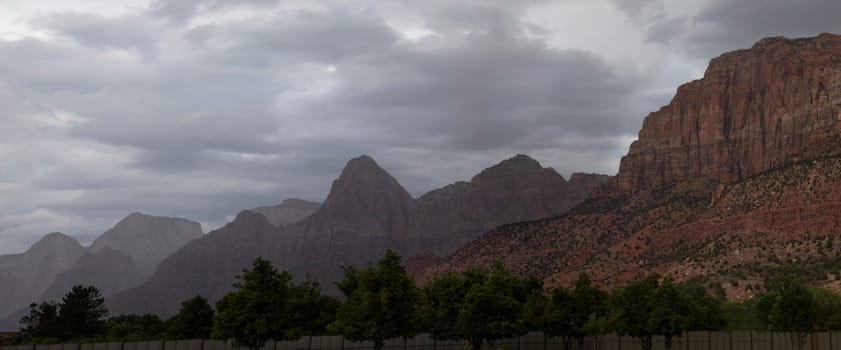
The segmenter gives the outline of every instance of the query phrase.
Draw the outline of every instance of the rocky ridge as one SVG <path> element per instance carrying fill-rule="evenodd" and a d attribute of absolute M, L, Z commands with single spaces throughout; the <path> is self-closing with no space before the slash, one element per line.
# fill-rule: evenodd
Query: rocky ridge
<path fill-rule="evenodd" d="M 105 232 L 92 243 L 90 250 L 93 254 L 107 248 L 120 252 L 129 256 L 145 277 L 151 274 L 160 262 L 190 241 L 201 237 L 203 233 L 201 226 L 196 222 L 184 219 L 176 218 L 159 217 L 137 213 L 131 213 L 112 228 Z"/>
<path fill-rule="evenodd" d="M 417 277 L 424 279 L 438 272 L 486 265 L 497 258 L 519 273 L 540 276 L 550 285 L 566 283 L 584 270 L 604 285 L 613 286 L 652 272 L 672 275 L 679 279 L 695 279 L 726 291 L 731 298 L 742 298 L 764 288 L 764 282 L 791 273 L 805 276 L 814 283 L 841 290 L 841 265 L 836 261 L 841 251 L 834 239 L 841 231 L 841 155 L 838 141 L 841 129 L 841 36 L 824 34 L 815 38 L 799 39 L 771 38 L 760 41 L 750 49 L 728 53 L 712 60 L 703 79 L 681 86 L 671 103 L 647 117 L 639 136 L 623 159 L 616 180 L 561 217 L 501 226 L 433 266 L 418 270 Z"/>
<path fill-rule="evenodd" d="M 290 225 L 300 221 L 318 210 L 322 204 L 298 199 L 286 199 L 279 206 L 259 207 L 249 210 L 264 215 L 273 225 L 282 227 Z"/>
<path fill-rule="evenodd" d="M 642 187 L 704 177 L 725 185 L 780 166 L 790 162 L 838 152 L 841 138 L 841 119 L 838 114 L 841 109 L 841 35 L 823 34 L 814 38 L 788 39 L 779 37 L 763 39 L 749 49 L 726 53 L 712 60 L 703 78 L 680 86 L 670 104 L 646 117 L 637 141 L 632 143 L 628 152 L 621 162 L 617 182 L 619 191 L 628 191 Z"/>
<path fill-rule="evenodd" d="M 318 211 L 295 224 L 283 228 L 272 225 L 264 216 L 244 211 L 229 225 L 187 245 L 181 250 L 163 261 L 154 275 L 144 284 L 116 295 L 110 299 L 112 310 L 122 313 L 151 312 L 167 315 L 175 311 L 181 301 L 198 293 L 215 300 L 229 290 L 235 276 L 257 256 L 268 259 L 301 279 L 306 275 L 321 281 L 325 290 L 330 291 L 341 272 L 339 265 L 364 265 L 379 258 L 389 248 L 407 256 L 423 253 L 443 255 L 476 238 L 488 228 L 515 220 L 523 220 L 559 215 L 591 189 L 570 189 L 567 181 L 552 169 L 544 168 L 527 156 L 520 155 L 483 171 L 469 182 L 453 184 L 415 199 L 387 172 L 368 156 L 361 156 L 350 160 L 332 185 L 329 195 Z M 598 175 L 577 175 L 582 184 L 595 186 L 610 178 Z"/>

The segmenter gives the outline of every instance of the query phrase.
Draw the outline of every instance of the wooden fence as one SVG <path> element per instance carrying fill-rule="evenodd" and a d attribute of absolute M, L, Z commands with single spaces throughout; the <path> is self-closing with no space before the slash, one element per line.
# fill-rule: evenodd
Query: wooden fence
<path fill-rule="evenodd" d="M 817 332 L 801 336 L 791 333 L 739 331 L 737 332 L 690 332 L 674 338 L 672 342 L 672 350 L 841 350 L 841 332 Z M 210 340 L 181 340 L 175 341 L 118 342 L 106 343 L 2 346 L 0 350 L 245 350 L 229 342 Z M 262 350 L 373 350 L 373 342 L 353 342 L 344 340 L 342 336 L 306 336 L 296 341 L 268 342 Z M 410 339 L 393 339 L 386 342 L 383 350 L 464 350 L 469 347 L 468 342 L 436 341 L 426 334 L 422 334 Z M 541 332 L 532 332 L 518 338 L 499 341 L 495 344 L 495 349 L 516 350 L 563 350 L 560 338 L 546 338 Z M 618 336 L 614 334 L 587 338 L 580 349 L 609 350 L 641 350 L 640 341 L 635 338 Z M 665 349 L 664 337 L 656 336 L 653 342 L 653 349 L 660 350 Z M 483 349 L 488 350 L 485 343 Z"/>

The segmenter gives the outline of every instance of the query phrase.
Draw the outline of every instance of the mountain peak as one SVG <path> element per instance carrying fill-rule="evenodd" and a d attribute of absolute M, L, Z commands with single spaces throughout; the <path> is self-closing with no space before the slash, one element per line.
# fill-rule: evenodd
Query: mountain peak
<path fill-rule="evenodd" d="M 95 253 L 107 247 L 124 253 L 132 257 L 136 265 L 149 274 L 162 259 L 193 239 L 200 238 L 203 234 L 201 227 L 198 223 L 189 220 L 178 218 L 160 217 L 134 212 L 122 219 L 118 223 L 95 240 L 91 246 L 91 251 Z"/>
<path fill-rule="evenodd" d="M 523 154 L 517 154 L 517 155 L 502 161 L 495 165 L 485 169 L 474 177 L 473 180 L 484 178 L 504 176 L 507 177 L 518 174 L 538 172 L 546 170 L 550 170 L 554 172 L 554 170 L 550 168 L 544 168 L 539 162 L 528 156 Z"/>
<path fill-rule="evenodd" d="M 386 171 L 379 166 L 372 158 L 366 155 L 362 155 L 348 161 L 341 174 L 333 183 L 327 202 L 333 201 L 342 196 L 362 193 L 381 192 L 395 193 L 407 198 L 411 198 L 407 191 Z"/>
<path fill-rule="evenodd" d="M 54 232 L 46 235 L 32 246 L 30 249 L 30 251 L 48 247 L 68 246 L 73 247 L 81 247 L 81 245 L 73 238 L 63 233 L 58 232 Z"/>

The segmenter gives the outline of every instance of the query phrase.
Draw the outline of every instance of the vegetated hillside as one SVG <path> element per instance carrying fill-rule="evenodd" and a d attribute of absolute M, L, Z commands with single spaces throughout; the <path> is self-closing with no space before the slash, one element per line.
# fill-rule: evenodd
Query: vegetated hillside
<path fill-rule="evenodd" d="M 243 212 L 229 225 L 189 244 L 180 251 L 166 259 L 146 283 L 110 298 L 109 303 L 115 313 L 143 313 L 152 312 L 165 315 L 175 312 L 182 301 L 199 293 L 213 300 L 219 298 L 230 289 L 236 275 L 258 256 L 265 258 L 299 278 L 309 276 L 321 281 L 325 290 L 331 291 L 341 274 L 340 265 L 365 265 L 380 258 L 388 248 L 407 256 L 428 252 L 441 255 L 450 253 L 474 239 L 491 227 L 512 221 L 559 215 L 584 198 L 590 189 L 609 180 L 607 176 L 577 174 L 574 186 L 551 168 L 544 168 L 528 156 L 518 155 L 487 169 L 468 182 L 457 183 L 415 199 L 389 174 L 367 155 L 351 159 L 331 188 L 329 195 L 318 211 L 295 224 L 283 228 L 272 225 L 261 215 Z"/>
<path fill-rule="evenodd" d="M 616 181 L 601 189 L 576 208 L 558 218 L 508 225 L 494 230 L 437 264 L 417 272 L 422 279 L 440 271 L 486 264 L 500 258 L 515 271 L 541 276 L 550 284 L 565 282 L 580 271 L 587 271 L 603 284 L 622 283 L 653 272 L 671 274 L 680 279 L 696 278 L 725 289 L 731 297 L 744 297 L 763 287 L 765 281 L 791 271 L 834 289 L 840 288 L 835 237 L 841 232 L 839 211 L 841 204 L 841 148 L 838 142 L 841 131 L 841 37 L 827 34 L 807 39 L 770 38 L 760 41 L 750 49 L 727 53 L 712 61 L 703 79 L 682 86 L 670 104 L 647 117 L 639 136 L 623 159 Z"/>

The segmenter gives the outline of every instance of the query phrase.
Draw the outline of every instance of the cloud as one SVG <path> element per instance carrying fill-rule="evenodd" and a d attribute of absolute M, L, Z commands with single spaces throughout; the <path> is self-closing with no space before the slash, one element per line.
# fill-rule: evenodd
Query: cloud
<path fill-rule="evenodd" d="M 777 0 L 748 0 L 744 1 L 710 0 L 703 4 L 701 8 L 690 16 L 675 16 L 663 19 L 649 30 L 649 40 L 665 43 L 669 43 L 690 57 L 707 60 L 724 52 L 749 47 L 760 39 L 771 36 L 802 37 L 814 36 L 823 32 L 841 32 L 841 24 L 835 14 L 841 13 L 841 3 L 833 0 L 809 0 L 799 1 Z"/>
<path fill-rule="evenodd" d="M 757 2 L 711 2 L 676 11 L 673 3 L 653 0 L 588 2 L 583 0 L 547 1 L 308 1 L 158 0 L 97 13 L 92 3 L 21 13 L 21 20 L 32 34 L 0 40 L 0 119 L 0 234 L 3 253 L 20 251 L 49 231 L 62 231 L 88 240 L 131 212 L 187 217 L 211 230 L 240 209 L 275 204 L 288 197 L 322 200 L 347 159 L 364 153 L 372 156 L 415 195 L 457 180 L 466 180 L 482 169 L 517 153 L 526 153 L 566 175 L 575 171 L 613 173 L 646 114 L 668 100 L 678 83 L 692 78 L 713 52 L 748 45 L 763 35 L 802 35 L 839 29 L 831 14 L 838 13 L 838 4 L 808 0 L 808 7 L 775 0 L 757 8 Z M 590 8 L 576 23 L 591 22 L 587 35 L 550 26 L 551 18 L 534 21 L 534 11 L 568 11 Z M 599 16 L 602 10 L 613 11 L 610 17 Z M 604 17 L 621 23 L 603 23 Z"/>
<path fill-rule="evenodd" d="M 143 55 L 154 56 L 157 52 L 157 42 L 159 38 L 155 34 L 159 32 L 159 24 L 149 18 L 143 16 L 131 15 L 112 17 L 87 13 L 71 12 L 49 14 L 45 17 L 34 20 L 34 25 L 45 28 L 54 34 L 68 38 L 75 41 L 81 45 L 102 49 L 135 50 Z"/>

